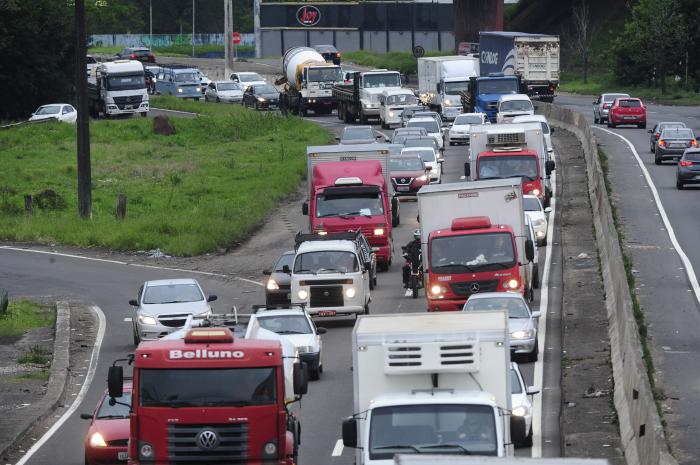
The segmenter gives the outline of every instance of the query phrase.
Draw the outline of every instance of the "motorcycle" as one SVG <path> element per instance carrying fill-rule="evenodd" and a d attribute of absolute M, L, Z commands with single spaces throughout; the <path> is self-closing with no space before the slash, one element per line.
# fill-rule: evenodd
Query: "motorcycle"
<path fill-rule="evenodd" d="M 406 250 L 406 246 L 402 247 L 403 253 L 402 255 L 406 261 L 406 264 L 409 268 L 408 287 L 412 292 L 412 298 L 418 298 L 418 290 L 424 287 L 423 280 L 422 258 L 420 253 L 418 255 L 417 260 L 412 260 L 409 253 Z"/>

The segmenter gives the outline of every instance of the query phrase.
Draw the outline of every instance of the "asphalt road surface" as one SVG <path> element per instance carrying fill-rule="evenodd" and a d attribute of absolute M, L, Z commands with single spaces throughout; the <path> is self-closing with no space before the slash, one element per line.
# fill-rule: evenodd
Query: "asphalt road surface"
<path fill-rule="evenodd" d="M 228 311 L 232 303 L 245 310 L 253 304 L 264 302 L 262 286 L 239 278 L 214 276 L 72 257 L 5 248 L 0 248 L 0 281 L 13 295 L 63 295 L 96 304 L 106 316 L 106 333 L 100 352 L 99 365 L 93 382 L 84 401 L 75 414 L 27 460 L 29 464 L 63 465 L 83 463 L 83 438 L 88 424 L 77 417 L 80 412 L 91 412 L 106 386 L 106 376 L 108 364 L 133 350 L 128 300 L 134 298 L 139 285 L 146 280 L 191 276 L 199 279 L 207 293 L 218 294 L 219 300 L 212 305 L 217 312 Z M 297 410 L 302 423 L 301 462 L 308 465 L 352 464 L 355 451 L 344 449 L 339 445 L 341 420 L 352 413 L 351 352 L 352 319 L 324 320 L 318 324 L 330 330 L 323 336 L 324 352 L 324 372 L 320 381 L 313 382 Z M 517 449 L 517 455 L 559 456 L 558 410 L 559 406 L 559 356 L 558 321 L 561 304 L 561 259 L 555 259 L 549 274 L 550 288 L 546 294 L 549 309 L 543 309 L 541 328 L 547 327 L 547 340 L 540 340 L 541 362 L 521 364 L 527 384 L 531 385 L 535 376 L 544 380 L 543 393 L 536 396 L 535 445 L 532 449 Z M 417 226 L 417 203 L 409 200 L 401 202 L 401 224 L 394 232 L 395 248 L 394 263 L 389 272 L 379 274 L 378 287 L 373 293 L 372 313 L 423 312 L 426 307 L 422 294 L 418 299 L 407 298 L 401 283 L 401 267 L 400 246 L 408 242 Z M 446 147 L 443 182 L 457 182 L 463 171 L 466 146 Z M 547 250 L 559 255 L 559 232 L 556 224 L 548 246 L 540 249 L 540 273 L 544 273 Z M 342 128 L 335 115 L 308 118 L 335 130 Z M 259 258 L 261 263 L 269 264 L 276 258 L 272 255 Z M 532 308 L 538 309 L 542 295 L 539 290 Z M 298 211 L 288 211 L 289 217 L 299 217 Z"/>
<path fill-rule="evenodd" d="M 603 125 L 597 125 L 596 135 L 598 142 L 607 155 L 614 201 L 619 211 L 625 233 L 625 251 L 632 259 L 636 284 L 636 292 L 649 326 L 649 332 L 656 373 L 657 388 L 662 397 L 663 413 L 668 425 L 673 452 L 680 463 L 698 463 L 700 459 L 700 444 L 697 440 L 700 422 L 700 361 L 697 356 L 700 351 L 700 307 L 698 303 L 699 292 L 695 270 L 700 269 L 700 248 L 698 244 L 700 217 L 695 213 L 700 200 L 700 189 L 696 186 L 677 191 L 675 184 L 676 163 L 668 161 L 657 167 L 650 149 L 650 134 L 633 126 L 610 129 Z M 657 121 L 683 121 L 700 136 L 700 115 L 695 107 L 678 107 L 648 104 L 647 128 L 651 129 Z M 557 98 L 556 103 L 580 111 L 592 119 L 592 97 L 564 96 Z"/>

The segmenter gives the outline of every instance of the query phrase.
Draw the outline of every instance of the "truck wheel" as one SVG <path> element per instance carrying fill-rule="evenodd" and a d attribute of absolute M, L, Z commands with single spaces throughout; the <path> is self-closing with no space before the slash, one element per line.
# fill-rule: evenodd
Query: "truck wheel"
<path fill-rule="evenodd" d="M 320 378 L 320 369 L 318 365 L 314 367 L 310 367 L 308 371 L 309 373 L 309 379 L 312 380 L 319 380 Z"/>
<path fill-rule="evenodd" d="M 535 345 L 532 352 L 530 354 L 529 353 L 527 358 L 529 362 L 536 362 L 538 359 L 539 349 L 538 345 L 538 341 L 536 339 Z"/>
<path fill-rule="evenodd" d="M 133 331 L 133 340 L 134 346 L 138 346 L 140 342 L 140 339 L 136 331 Z"/>
<path fill-rule="evenodd" d="M 141 112 L 141 116 L 145 118 L 146 117 L 148 116 L 148 112 Z"/>
<path fill-rule="evenodd" d="M 369 303 L 366 303 L 364 309 L 364 313 L 365 315 L 369 315 L 370 314 Z"/>
<path fill-rule="evenodd" d="M 539 274 L 538 264 L 534 264 L 533 268 L 532 287 L 535 289 L 539 288 L 540 283 Z"/>
<path fill-rule="evenodd" d="M 368 123 L 368 119 L 366 115 L 363 114 L 365 113 L 360 112 L 360 123 L 364 125 L 365 125 Z"/>

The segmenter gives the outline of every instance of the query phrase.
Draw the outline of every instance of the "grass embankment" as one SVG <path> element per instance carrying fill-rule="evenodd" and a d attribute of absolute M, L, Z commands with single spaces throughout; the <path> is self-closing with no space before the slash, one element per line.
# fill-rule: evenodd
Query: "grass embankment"
<path fill-rule="evenodd" d="M 380 53 L 368 51 L 355 51 L 353 52 L 344 52 L 341 59 L 360 65 L 375 68 L 385 68 L 391 70 L 397 70 L 404 74 L 417 74 L 417 61 L 411 52 L 396 52 Z M 445 51 L 441 52 L 426 52 L 426 56 L 439 56 L 452 55 L 453 51 Z"/>
<path fill-rule="evenodd" d="M 700 105 L 700 93 L 684 89 L 682 83 L 676 83 L 670 76 L 667 80 L 667 93 L 663 96 L 660 87 L 627 86 L 618 84 L 612 74 L 596 74 L 588 76 L 588 82 L 584 84 L 582 75 L 568 72 L 562 72 L 561 77 L 560 91 L 586 95 L 596 95 L 607 92 L 624 92 L 649 102 L 679 105 Z"/>
<path fill-rule="evenodd" d="M 55 318 L 55 312 L 53 306 L 43 305 L 25 299 L 10 301 L 6 314 L 0 314 L 0 336 L 5 337 L 15 337 L 23 335 L 26 331 L 36 328 L 53 326 Z"/>
<path fill-rule="evenodd" d="M 177 56 L 188 57 L 192 56 L 192 45 L 170 45 L 172 46 L 150 48 L 158 59 L 158 55 L 171 56 Z M 88 50 L 88 54 L 99 55 L 114 55 L 122 50 L 125 47 L 93 47 Z M 214 52 L 224 53 L 224 45 L 195 45 L 195 53 L 196 55 Z M 255 50 L 254 46 L 245 45 L 241 46 L 239 45 L 237 49 L 240 52 L 249 52 Z"/>
<path fill-rule="evenodd" d="M 152 98 L 152 106 L 199 112 L 200 118 L 173 118 L 177 134 L 169 137 L 153 134 L 153 120 L 140 118 L 91 122 L 93 219 L 88 221 L 77 218 L 75 125 L 66 124 L 27 125 L 0 133 L 0 144 L 3 148 L 3 168 L 0 174 L 0 240 L 69 244 L 85 247 L 103 247 L 119 251 L 160 249 L 165 253 L 188 256 L 224 248 L 236 243 L 254 231 L 267 214 L 298 185 L 305 173 L 305 146 L 329 143 L 331 137 L 323 128 L 296 118 L 287 118 L 271 113 L 260 113 L 237 106 L 178 100 L 171 97 Z M 24 194 L 34 195 L 48 189 L 62 196 L 53 208 L 38 208 L 35 200 L 34 215 L 24 214 Z M 118 194 L 127 194 L 128 203 L 126 220 L 115 219 L 115 204 Z"/>

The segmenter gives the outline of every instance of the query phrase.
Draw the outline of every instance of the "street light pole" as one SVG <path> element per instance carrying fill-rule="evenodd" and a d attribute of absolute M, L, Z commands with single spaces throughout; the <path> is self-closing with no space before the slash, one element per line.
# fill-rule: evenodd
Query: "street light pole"
<path fill-rule="evenodd" d="M 153 48 L 153 44 L 152 33 L 153 35 L 152 26 L 152 0 L 149 0 L 149 47 Z"/>
<path fill-rule="evenodd" d="M 194 58 L 195 54 L 195 0 L 192 0 L 192 55 Z"/>
<path fill-rule="evenodd" d="M 87 90 L 86 35 L 85 12 L 84 0 L 75 0 L 76 59 L 77 125 L 77 178 L 78 208 L 79 216 L 83 219 L 90 219 L 92 215 L 91 208 L 91 171 L 89 125 Z"/>

